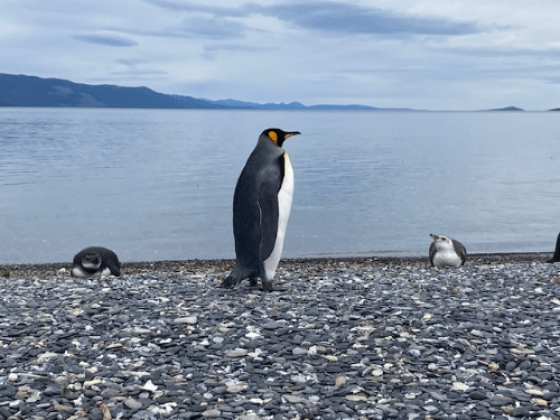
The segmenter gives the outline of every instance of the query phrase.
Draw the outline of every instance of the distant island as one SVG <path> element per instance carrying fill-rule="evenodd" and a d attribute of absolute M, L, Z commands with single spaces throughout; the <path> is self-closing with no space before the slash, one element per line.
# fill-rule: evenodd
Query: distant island
<path fill-rule="evenodd" d="M 507 107 L 496 109 L 492 109 L 489 111 L 524 111 L 523 109 L 513 106 L 509 106 Z"/>
<path fill-rule="evenodd" d="M 146 87 L 124 87 L 113 85 L 92 85 L 76 83 L 66 80 L 54 78 L 40 78 L 35 76 L 21 75 L 13 75 L 0 73 L 0 107 L 70 107 L 93 108 L 133 108 L 156 109 L 224 109 L 269 110 L 405 110 L 407 109 L 378 108 L 362 105 L 332 105 L 328 104 L 307 106 L 297 102 L 276 104 L 272 103 L 261 104 L 252 102 L 246 102 L 230 99 L 216 101 L 188 96 L 163 94 L 154 91 Z"/>

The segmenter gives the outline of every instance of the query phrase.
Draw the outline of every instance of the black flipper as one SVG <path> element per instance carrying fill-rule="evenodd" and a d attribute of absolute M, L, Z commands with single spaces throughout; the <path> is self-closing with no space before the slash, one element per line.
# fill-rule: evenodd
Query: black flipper
<path fill-rule="evenodd" d="M 546 261 L 546 263 L 551 263 L 560 262 L 560 233 L 557 238 L 556 246 L 555 251 L 552 258 Z"/>
<path fill-rule="evenodd" d="M 454 249 L 458 256 L 460 257 L 461 261 L 461 265 L 464 265 L 467 259 L 467 252 L 465 246 L 460 242 L 456 240 L 452 239 L 451 238 L 454 248 Z"/>
<path fill-rule="evenodd" d="M 432 267 L 434 266 L 433 260 L 437 251 L 434 243 L 433 241 L 430 245 L 429 250 L 429 260 Z"/>
<path fill-rule="evenodd" d="M 259 197 L 261 235 L 260 252 L 260 261 L 265 261 L 271 254 L 275 246 L 278 230 L 279 211 L 278 196 L 278 192 L 281 184 L 276 180 L 272 180 L 265 183 L 261 186 Z"/>
<path fill-rule="evenodd" d="M 108 262 L 107 260 L 107 266 L 110 270 L 112 275 L 118 277 L 121 275 L 120 264 L 118 261 L 113 261 L 111 258 Z"/>

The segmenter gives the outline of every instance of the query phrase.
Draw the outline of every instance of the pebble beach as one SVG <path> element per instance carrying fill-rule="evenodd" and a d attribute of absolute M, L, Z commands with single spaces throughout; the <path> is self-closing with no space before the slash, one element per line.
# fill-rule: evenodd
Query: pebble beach
<path fill-rule="evenodd" d="M 269 293 L 250 287 L 247 280 L 231 291 L 218 288 L 233 266 L 233 261 L 207 260 L 124 263 L 122 278 L 78 279 L 70 277 L 70 264 L 0 265 L 0 420 L 11 419 L 242 419 L 463 419 L 560 419 L 560 264 L 544 264 L 551 254 L 473 254 L 462 268 L 441 270 L 430 267 L 426 258 L 332 258 L 281 260 L 273 285 L 277 290 Z"/>

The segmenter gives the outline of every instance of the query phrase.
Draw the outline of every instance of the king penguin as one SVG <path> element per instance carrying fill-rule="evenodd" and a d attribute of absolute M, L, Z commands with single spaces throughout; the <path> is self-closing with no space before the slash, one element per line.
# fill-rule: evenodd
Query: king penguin
<path fill-rule="evenodd" d="M 546 263 L 551 263 L 560 262 L 560 233 L 557 238 L 556 246 L 555 251 L 552 258 L 546 261 Z"/>
<path fill-rule="evenodd" d="M 460 267 L 465 264 L 467 257 L 467 251 L 463 244 L 456 240 L 448 237 L 446 235 L 430 234 L 433 240 L 429 248 L 429 258 L 431 265 L 440 268 Z"/>
<path fill-rule="evenodd" d="M 232 288 L 244 279 L 249 278 L 251 286 L 256 286 L 257 277 L 261 278 L 263 291 L 272 291 L 272 281 L 281 256 L 286 229 L 291 206 L 294 184 L 294 175 L 288 154 L 282 147 L 284 141 L 290 137 L 301 134 L 299 131 L 286 132 L 276 128 L 270 128 L 262 132 L 239 177 L 235 188 L 233 200 L 233 225 L 236 259 L 234 269 L 221 285 L 225 288 Z"/>
<path fill-rule="evenodd" d="M 75 255 L 73 261 L 72 276 L 81 278 L 101 276 L 102 278 L 110 275 L 119 276 L 121 275 L 119 259 L 113 251 L 103 247 L 93 246 L 84 249 Z"/>

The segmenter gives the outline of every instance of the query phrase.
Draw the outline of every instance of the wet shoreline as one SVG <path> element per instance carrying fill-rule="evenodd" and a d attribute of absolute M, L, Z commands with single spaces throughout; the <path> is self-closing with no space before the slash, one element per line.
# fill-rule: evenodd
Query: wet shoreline
<path fill-rule="evenodd" d="M 308 268 L 325 269 L 343 265 L 354 268 L 388 265 L 399 265 L 430 266 L 427 257 L 402 257 L 380 256 L 350 257 L 320 257 L 292 258 L 280 260 L 279 269 L 302 268 Z M 195 259 L 191 260 L 174 260 L 122 262 L 122 275 L 156 272 L 166 272 L 178 274 L 223 271 L 229 271 L 233 268 L 234 260 L 228 259 Z M 57 263 L 9 264 L 0 264 L 0 277 L 9 278 L 40 277 L 49 277 L 54 276 L 63 278 L 70 277 L 71 262 L 59 262 Z M 469 255 L 466 265 L 517 263 L 541 263 L 551 258 L 552 253 L 534 252 L 536 253 L 482 253 Z"/>

